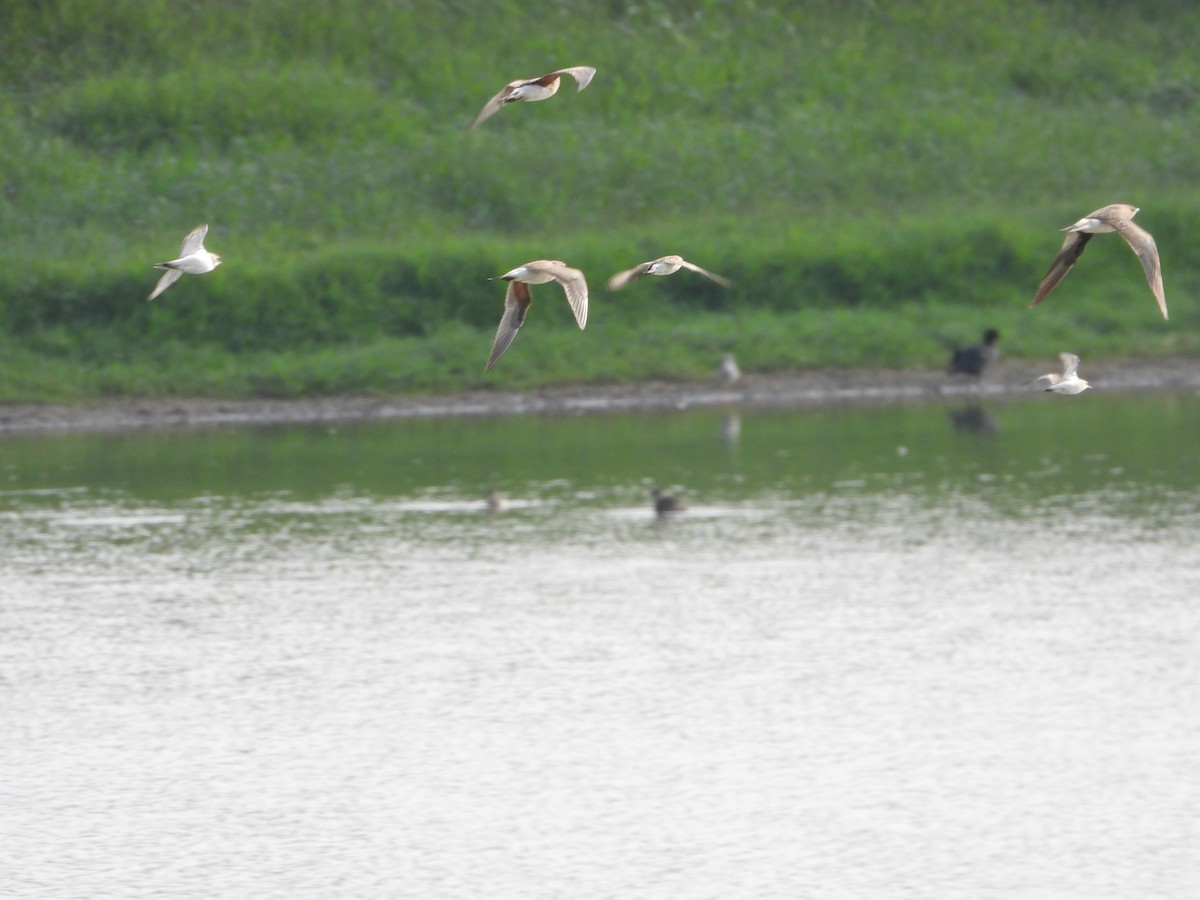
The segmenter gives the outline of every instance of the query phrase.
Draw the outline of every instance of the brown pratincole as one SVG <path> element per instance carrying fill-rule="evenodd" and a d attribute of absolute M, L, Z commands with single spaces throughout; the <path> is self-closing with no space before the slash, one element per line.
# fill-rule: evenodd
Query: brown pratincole
<path fill-rule="evenodd" d="M 580 329 L 585 328 L 588 310 L 588 287 L 582 272 L 556 260 L 535 260 L 511 270 L 498 278 L 510 282 L 505 297 L 505 308 L 485 370 L 490 370 L 507 350 L 524 322 L 531 299 L 530 285 L 555 281 L 562 286 Z"/>
<path fill-rule="evenodd" d="M 607 283 L 609 289 L 615 291 L 623 287 L 633 280 L 647 275 L 660 276 L 671 275 L 683 268 L 704 275 L 726 288 L 732 287 L 732 281 L 685 260 L 679 255 L 668 255 L 641 264 L 630 269 L 619 272 L 610 277 Z"/>
<path fill-rule="evenodd" d="M 1059 252 L 1043 279 L 1030 306 L 1036 306 L 1048 296 L 1076 263 L 1094 234 L 1118 232 L 1138 256 L 1164 319 L 1168 318 L 1159 255 L 1154 239 L 1148 232 L 1133 223 L 1132 219 L 1139 212 L 1139 208 L 1126 204 L 1111 204 L 1091 213 L 1064 229 L 1068 234 Z"/>
<path fill-rule="evenodd" d="M 178 280 L 182 274 L 203 274 L 212 271 L 222 263 L 219 256 L 208 251 L 202 246 L 209 226 L 204 224 L 194 229 L 184 238 L 178 258 L 157 264 L 153 267 L 166 270 L 147 299 L 152 301 Z"/>
<path fill-rule="evenodd" d="M 596 72 L 594 68 L 586 66 L 576 66 L 561 69 L 535 78 L 515 80 L 509 83 L 487 102 L 467 128 L 471 130 L 495 114 L 505 105 L 517 102 L 532 102 L 548 99 L 558 91 L 563 75 L 570 76 L 576 81 L 579 91 L 584 90 L 592 80 Z"/>

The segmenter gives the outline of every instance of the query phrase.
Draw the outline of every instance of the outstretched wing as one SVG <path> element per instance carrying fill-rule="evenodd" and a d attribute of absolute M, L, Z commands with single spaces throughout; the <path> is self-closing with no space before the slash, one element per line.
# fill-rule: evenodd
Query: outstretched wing
<path fill-rule="evenodd" d="M 181 257 L 190 255 L 203 247 L 203 243 L 208 230 L 208 224 L 203 224 L 192 230 L 183 240 L 180 253 Z"/>
<path fill-rule="evenodd" d="M 588 314 L 588 288 L 584 274 L 580 270 L 567 266 L 559 260 L 538 260 L 526 264 L 526 268 L 548 275 L 562 286 L 579 328 L 585 328 Z"/>
<path fill-rule="evenodd" d="M 1164 319 L 1168 319 L 1168 314 L 1163 285 L 1160 260 L 1155 241 L 1149 233 L 1128 219 L 1113 221 L 1113 226 L 1135 252 L 1141 262 L 1151 289 L 1156 299 Z"/>
<path fill-rule="evenodd" d="M 512 281 L 508 284 L 505 299 L 505 309 L 496 334 L 489 358 L 484 371 L 490 370 L 503 355 L 512 343 L 525 320 L 528 308 L 531 302 L 531 294 L 529 285 L 522 282 Z"/>
<path fill-rule="evenodd" d="M 504 104 L 504 99 L 516 87 L 524 82 L 516 81 L 508 84 L 487 102 L 468 126 L 466 130 L 471 130 L 495 114 Z"/>
<path fill-rule="evenodd" d="M 645 262 L 633 268 L 621 271 L 616 273 L 608 279 L 607 286 L 609 290 L 614 291 L 621 289 L 633 280 L 645 276 L 653 262 Z"/>
<path fill-rule="evenodd" d="M 167 269 L 161 277 L 152 292 L 148 295 L 147 300 L 151 301 L 161 294 L 181 277 L 182 272 L 175 269 Z"/>
<path fill-rule="evenodd" d="M 1081 360 L 1077 355 L 1070 353 L 1064 352 L 1059 355 L 1063 366 L 1063 370 L 1061 378 L 1056 380 L 1064 380 L 1069 378 L 1076 372 Z"/>
<path fill-rule="evenodd" d="M 536 79 L 537 83 L 545 85 L 553 78 L 565 75 L 572 77 L 576 82 L 578 91 L 582 91 L 589 85 L 596 73 L 596 68 L 585 66 L 577 66 L 560 69 Z"/>
<path fill-rule="evenodd" d="M 680 266 L 689 270 L 704 275 L 727 289 L 733 287 L 733 282 L 725 277 L 718 275 L 688 261 L 680 259 Z"/>
<path fill-rule="evenodd" d="M 1069 232 L 1058 254 L 1040 284 L 1030 307 L 1038 305 L 1058 284 L 1075 264 L 1083 252 L 1093 234 L 1086 232 Z"/>

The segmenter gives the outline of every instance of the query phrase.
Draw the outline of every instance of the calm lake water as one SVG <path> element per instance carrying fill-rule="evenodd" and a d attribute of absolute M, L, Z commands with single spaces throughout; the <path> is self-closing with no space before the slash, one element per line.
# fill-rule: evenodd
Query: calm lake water
<path fill-rule="evenodd" d="M 6 897 L 372 898 L 1187 898 L 1200 896 L 1200 398 L 1092 394 L 993 404 L 406 422 L 355 426 L 12 438 L 0 442 L 0 889 Z M 667 486 L 690 507 L 668 522 L 653 519 L 646 491 Z M 508 494 L 508 510 L 489 515 L 481 498 L 490 486 Z"/>

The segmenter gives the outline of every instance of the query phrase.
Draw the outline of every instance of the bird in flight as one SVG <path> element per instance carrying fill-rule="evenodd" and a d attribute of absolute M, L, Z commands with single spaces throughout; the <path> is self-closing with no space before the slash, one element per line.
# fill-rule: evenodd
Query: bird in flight
<path fill-rule="evenodd" d="M 1080 258 L 1088 242 L 1094 234 L 1118 232 L 1133 250 L 1141 262 L 1149 284 L 1164 319 L 1168 318 L 1158 250 L 1152 235 L 1131 221 L 1140 209 L 1127 204 L 1112 204 L 1090 213 L 1075 223 L 1063 229 L 1067 236 L 1058 254 L 1042 280 L 1030 306 L 1036 306 L 1049 295 Z"/>
<path fill-rule="evenodd" d="M 1064 352 L 1059 355 L 1063 365 L 1063 373 L 1049 373 L 1041 376 L 1034 381 L 1045 391 L 1068 394 L 1079 394 L 1091 387 L 1089 383 L 1077 375 L 1077 369 L 1080 363 L 1079 357 L 1071 353 Z"/>
<path fill-rule="evenodd" d="M 585 65 L 565 68 L 531 79 L 520 79 L 510 82 L 486 103 L 467 128 L 471 130 L 495 114 L 505 105 L 517 102 L 532 102 L 548 99 L 558 91 L 563 75 L 571 76 L 576 82 L 579 91 L 585 90 L 597 71 L 593 68 Z"/>
<path fill-rule="evenodd" d="M 161 294 L 184 274 L 203 274 L 211 271 L 222 263 L 219 256 L 208 251 L 202 246 L 209 226 L 205 224 L 196 228 L 185 237 L 182 243 L 179 258 L 157 264 L 153 267 L 166 270 L 147 299 L 152 300 Z"/>
<path fill-rule="evenodd" d="M 664 276 L 673 274 L 682 268 L 702 274 L 726 288 L 732 288 L 732 281 L 685 260 L 679 255 L 667 255 L 641 264 L 635 267 L 616 273 L 608 279 L 607 285 L 609 289 L 615 291 L 620 289 L 635 279 L 649 275 Z"/>
<path fill-rule="evenodd" d="M 511 344 L 524 322 L 531 300 L 530 285 L 554 281 L 561 284 L 580 330 L 586 327 L 588 307 L 588 287 L 582 272 L 556 260 L 536 260 L 513 269 L 498 278 L 509 282 L 505 298 L 505 307 L 485 370 L 489 370 L 495 365 Z"/>

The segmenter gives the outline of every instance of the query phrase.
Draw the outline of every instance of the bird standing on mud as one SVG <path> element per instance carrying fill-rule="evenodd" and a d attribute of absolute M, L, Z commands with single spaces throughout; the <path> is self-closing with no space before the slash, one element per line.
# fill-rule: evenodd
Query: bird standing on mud
<path fill-rule="evenodd" d="M 731 386 L 737 383 L 741 377 L 741 371 L 733 354 L 726 352 L 717 370 L 717 378 L 723 384 Z"/>
<path fill-rule="evenodd" d="M 980 377 L 988 366 L 995 361 L 999 354 L 996 344 L 1000 334 L 995 328 L 988 328 L 983 334 L 981 343 L 955 349 L 948 363 L 947 371 L 952 374 L 963 374 Z"/>

